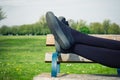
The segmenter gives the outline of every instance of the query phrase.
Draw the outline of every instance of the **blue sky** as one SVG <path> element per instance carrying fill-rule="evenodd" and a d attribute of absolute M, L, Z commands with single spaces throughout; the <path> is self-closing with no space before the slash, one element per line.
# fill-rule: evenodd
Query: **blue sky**
<path fill-rule="evenodd" d="M 1 21 L 0 22 L 0 26 L 5 25 L 10 25 L 8 26 L 16 25 L 29 24 L 37 22 L 39 20 L 40 16 L 45 15 L 45 14 L 47 11 L 51 11 L 54 12 L 55 15 L 60 16 L 64 16 L 68 19 L 79 20 L 81 19 L 87 21 L 88 23 L 93 22 L 101 22 L 106 19 L 110 19 L 112 23 L 113 22 L 117 22 L 115 23 L 120 24 L 120 0 L 0 0 L 0 5 L 3 9 L 7 16 L 7 18 Z"/>

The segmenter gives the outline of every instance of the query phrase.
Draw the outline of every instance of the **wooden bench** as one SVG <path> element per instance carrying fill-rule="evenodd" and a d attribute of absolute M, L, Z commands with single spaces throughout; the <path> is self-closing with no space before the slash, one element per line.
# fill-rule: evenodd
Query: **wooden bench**
<path fill-rule="evenodd" d="M 56 77 L 58 75 L 56 74 L 60 72 L 60 63 L 94 63 L 94 62 L 83 57 L 79 56 L 75 54 L 69 54 L 71 53 L 65 54 L 56 52 L 52 53 L 53 52 L 49 53 L 46 53 L 45 56 L 45 62 L 48 63 L 52 62 L 52 68 L 51 75 L 52 77 Z M 48 34 L 46 38 L 46 46 L 55 46 L 54 36 L 52 34 Z M 120 41 L 120 35 L 92 35 L 92 36 L 104 38 L 116 40 Z M 120 69 L 117 69 L 119 76 L 120 74 Z"/>

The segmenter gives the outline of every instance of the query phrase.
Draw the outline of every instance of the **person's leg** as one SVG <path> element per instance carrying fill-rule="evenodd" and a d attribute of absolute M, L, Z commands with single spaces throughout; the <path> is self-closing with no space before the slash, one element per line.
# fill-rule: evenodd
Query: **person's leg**
<path fill-rule="evenodd" d="M 118 41 L 107 39 L 95 37 L 85 34 L 79 32 L 74 30 L 72 30 L 72 34 L 74 38 L 74 41 L 78 44 L 83 44 L 97 47 L 106 48 L 116 50 L 120 50 L 120 41 Z"/>
<path fill-rule="evenodd" d="M 89 36 L 85 34 L 83 34 L 79 32 L 72 29 L 71 28 L 71 32 L 74 38 L 76 43 L 84 44 L 94 46 L 100 47 L 113 49 L 118 50 L 120 50 L 120 42 L 112 40 L 105 39 L 101 38 L 97 38 L 92 36 Z M 65 18 L 63 17 L 62 17 L 57 18 L 62 22 L 68 26 L 69 26 L 69 25 Z"/>
<path fill-rule="evenodd" d="M 53 34 L 55 38 L 55 39 L 61 47 L 61 48 L 65 49 L 69 49 L 71 47 L 75 44 L 84 44 L 86 45 L 98 47 L 111 49 L 116 50 L 120 50 L 120 41 L 111 40 L 100 38 L 89 36 L 85 34 L 83 34 L 75 30 L 74 30 L 68 26 L 66 25 L 56 17 L 55 16 L 52 12 L 48 12 L 46 15 L 46 20 L 48 24 L 49 29 L 50 29 Z"/>
<path fill-rule="evenodd" d="M 114 50 L 102 48 L 94 47 L 86 45 L 78 44 L 77 44 L 72 48 L 72 52 L 76 54 L 84 57 L 98 63 L 111 67 L 116 68 L 120 68 L 120 50 Z"/>

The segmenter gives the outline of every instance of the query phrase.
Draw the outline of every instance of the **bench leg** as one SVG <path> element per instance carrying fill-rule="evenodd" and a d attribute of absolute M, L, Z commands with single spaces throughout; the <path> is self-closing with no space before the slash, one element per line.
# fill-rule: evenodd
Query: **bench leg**
<path fill-rule="evenodd" d="M 57 65 L 57 72 L 60 73 L 60 62 L 58 62 Z"/>
<path fill-rule="evenodd" d="M 60 72 L 60 64 L 61 63 L 57 62 L 58 56 L 59 58 L 59 54 L 60 53 L 56 52 L 54 54 L 53 52 L 52 59 L 52 66 L 51 77 L 56 77 L 58 75 L 56 74 Z"/>
<path fill-rule="evenodd" d="M 118 68 L 117 71 L 118 75 L 120 75 L 120 68 Z"/>

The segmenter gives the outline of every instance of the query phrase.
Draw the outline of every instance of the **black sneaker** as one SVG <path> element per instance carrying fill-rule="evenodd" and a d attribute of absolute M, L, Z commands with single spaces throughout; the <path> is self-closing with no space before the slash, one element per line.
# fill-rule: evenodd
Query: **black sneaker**
<path fill-rule="evenodd" d="M 65 18 L 66 17 L 61 16 L 58 18 L 58 19 L 66 25 L 69 26 L 68 20 L 67 22 Z"/>
<path fill-rule="evenodd" d="M 55 38 L 55 42 L 56 40 L 57 42 L 60 46 L 62 49 L 66 50 L 70 48 L 71 48 L 74 43 L 74 40 L 71 34 L 71 30 L 68 26 L 63 23 L 51 12 L 47 12 L 46 15 L 46 19 L 48 26 Z"/>

